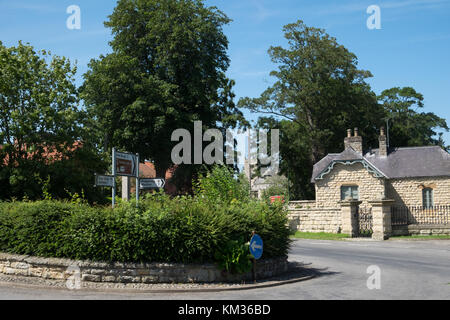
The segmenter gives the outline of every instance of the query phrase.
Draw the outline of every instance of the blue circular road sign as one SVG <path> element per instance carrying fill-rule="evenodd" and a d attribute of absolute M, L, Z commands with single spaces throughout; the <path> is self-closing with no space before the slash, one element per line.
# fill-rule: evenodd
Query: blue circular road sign
<path fill-rule="evenodd" d="M 250 252 L 256 260 L 260 259 L 263 253 L 263 242 L 260 236 L 256 234 L 251 238 L 250 243 Z"/>

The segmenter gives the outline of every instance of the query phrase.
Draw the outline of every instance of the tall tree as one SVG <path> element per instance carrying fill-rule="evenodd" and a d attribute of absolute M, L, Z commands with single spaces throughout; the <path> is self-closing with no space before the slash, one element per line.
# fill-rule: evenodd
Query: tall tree
<path fill-rule="evenodd" d="M 394 147 L 414 146 L 438 145 L 449 151 L 450 146 L 445 146 L 441 131 L 439 134 L 438 130 L 448 132 L 449 128 L 445 119 L 441 118 L 433 113 L 425 113 L 420 111 L 424 106 L 424 97 L 413 88 L 409 87 L 396 87 L 382 91 L 378 98 L 380 103 L 384 108 L 386 122 L 389 121 L 389 127 L 390 145 Z"/>
<path fill-rule="evenodd" d="M 256 112 L 271 115 L 282 122 L 277 123 L 281 130 L 280 150 L 282 161 L 281 168 L 283 173 L 296 181 L 295 189 L 297 197 L 309 197 L 313 195 L 313 188 L 308 185 L 313 165 L 329 152 L 340 152 L 343 148 L 343 139 L 347 128 L 358 127 L 366 145 L 373 145 L 377 137 L 377 128 L 382 122 L 383 110 L 377 103 L 376 97 L 365 80 L 371 76 L 370 72 L 358 69 L 356 56 L 343 46 L 338 44 L 335 38 L 329 36 L 324 30 L 306 26 L 301 20 L 296 23 L 284 26 L 285 37 L 288 41 L 288 48 L 272 47 L 268 51 L 272 61 L 278 65 L 278 70 L 270 72 L 278 80 L 261 94 L 260 98 L 242 98 L 238 105 Z"/>
<path fill-rule="evenodd" d="M 341 150 L 346 128 L 353 127 L 358 127 L 364 136 L 368 138 L 368 143 L 376 138 L 376 128 L 383 110 L 377 106 L 376 96 L 364 80 L 371 76 L 370 72 L 358 69 L 356 56 L 327 34 L 323 30 L 306 26 L 302 21 L 284 26 L 285 37 L 288 41 L 289 48 L 273 47 L 269 48 L 269 54 L 273 62 L 279 65 L 278 70 L 270 72 L 277 80 L 274 85 L 270 87 L 258 98 L 242 98 L 238 105 L 256 112 L 270 114 L 295 122 L 310 145 L 311 163 L 318 162 L 327 152 Z"/>
<path fill-rule="evenodd" d="M 171 136 L 174 129 L 183 128 L 193 132 L 193 121 L 201 120 L 205 127 L 234 126 L 243 114 L 234 106 L 232 88 L 234 82 L 226 78 L 225 74 L 230 62 L 227 55 L 228 41 L 221 28 L 231 21 L 215 7 L 206 7 L 201 0 L 120 0 L 105 25 L 111 28 L 114 38 L 110 43 L 114 52 L 90 63 L 90 70 L 84 75 L 85 82 L 82 88 L 82 96 L 95 121 L 104 148 L 109 149 L 113 146 L 140 153 L 142 158 L 153 160 L 156 166 L 157 174 L 161 177 L 172 166 L 171 151 L 176 142 L 171 142 Z"/>
<path fill-rule="evenodd" d="M 90 152 L 89 144 L 83 140 L 83 127 L 84 113 L 78 109 L 78 94 L 74 81 L 76 69 L 67 58 L 55 56 L 45 51 L 36 51 L 29 45 L 25 45 L 19 42 L 18 46 L 7 48 L 0 43 L 0 180 L 1 198 L 27 196 L 31 198 L 40 198 L 45 183 L 46 191 L 62 198 L 72 193 L 91 190 L 94 170 L 102 165 L 95 153 Z M 86 164 L 88 159 L 92 159 L 92 167 Z"/>

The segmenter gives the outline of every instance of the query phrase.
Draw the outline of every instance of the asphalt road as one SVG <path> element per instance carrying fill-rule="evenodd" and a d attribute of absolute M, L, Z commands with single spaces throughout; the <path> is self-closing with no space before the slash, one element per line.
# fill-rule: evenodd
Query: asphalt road
<path fill-rule="evenodd" d="M 387 241 L 383 242 L 367 241 L 339 241 L 295 240 L 288 260 L 300 262 L 319 271 L 320 276 L 312 280 L 270 288 L 242 291 L 234 291 L 214 293 L 186 293 L 168 294 L 116 292 L 75 291 L 40 288 L 27 288 L 4 284 L 0 284 L 0 299 L 105 299 L 153 299 L 170 300 L 174 299 L 199 300 L 217 299 L 238 300 L 263 300 L 339 299 L 450 299 L 450 240 L 422 241 Z M 379 270 L 380 289 L 376 289 L 377 282 L 373 279 L 377 274 L 372 272 Z M 369 289 L 367 285 L 370 276 L 370 284 L 376 287 Z"/>

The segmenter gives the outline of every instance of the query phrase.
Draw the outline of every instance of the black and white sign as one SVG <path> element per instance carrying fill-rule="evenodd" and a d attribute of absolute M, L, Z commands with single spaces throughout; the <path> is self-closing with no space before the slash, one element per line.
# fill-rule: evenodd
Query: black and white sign
<path fill-rule="evenodd" d="M 154 189 L 163 188 L 165 185 L 165 179 L 159 178 L 155 179 L 140 179 L 140 188 L 143 189 Z"/>
<path fill-rule="evenodd" d="M 104 187 L 113 187 L 114 185 L 114 176 L 104 175 L 95 175 L 95 186 Z"/>

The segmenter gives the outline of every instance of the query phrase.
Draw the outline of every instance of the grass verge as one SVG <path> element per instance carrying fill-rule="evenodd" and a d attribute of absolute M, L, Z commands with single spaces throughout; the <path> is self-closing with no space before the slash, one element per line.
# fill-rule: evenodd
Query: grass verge
<path fill-rule="evenodd" d="M 296 231 L 298 232 L 293 233 L 290 237 L 294 239 L 305 239 L 326 240 L 341 240 L 345 238 L 349 238 L 349 234 L 339 234 L 320 232 L 322 233 L 302 232 Z"/>

